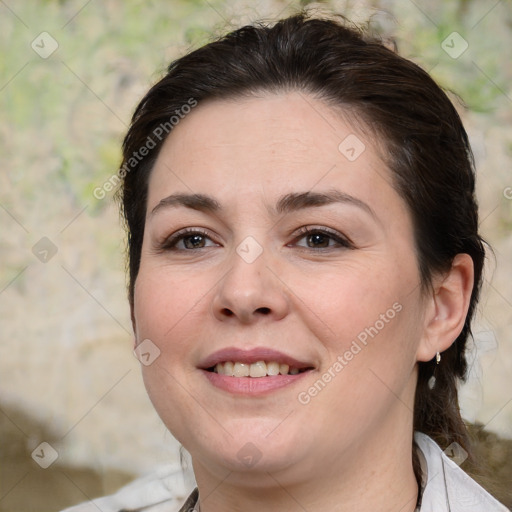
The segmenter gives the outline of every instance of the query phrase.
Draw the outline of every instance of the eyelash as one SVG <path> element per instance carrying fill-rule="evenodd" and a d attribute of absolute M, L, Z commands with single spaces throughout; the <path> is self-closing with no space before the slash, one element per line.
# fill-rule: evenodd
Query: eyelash
<path fill-rule="evenodd" d="M 355 247 L 348 238 L 333 230 L 326 228 L 320 228 L 305 226 L 300 228 L 292 243 L 295 243 L 305 237 L 318 234 L 327 236 L 338 244 L 338 246 L 330 246 L 326 248 L 318 248 L 298 246 L 303 250 L 312 250 L 316 252 L 327 251 L 338 248 L 352 249 Z M 175 251 L 191 251 L 194 249 L 177 249 L 176 246 L 180 241 L 185 239 L 194 235 L 199 235 L 214 241 L 207 231 L 198 228 L 186 228 L 172 235 L 164 240 L 159 246 L 160 250 Z M 204 247 L 200 247 L 199 249 L 204 249 Z"/>
<path fill-rule="evenodd" d="M 336 231 L 326 228 L 321 228 L 306 226 L 299 228 L 298 235 L 294 238 L 293 243 L 305 237 L 318 234 L 327 236 L 331 239 L 335 241 L 341 247 L 347 249 L 353 249 L 354 246 L 350 240 Z M 340 248 L 335 246 L 331 246 L 326 248 L 316 248 L 302 247 L 303 249 L 308 250 L 324 251 L 333 249 Z"/>
<path fill-rule="evenodd" d="M 197 228 L 186 228 L 172 235 L 167 238 L 160 244 L 160 248 L 163 250 L 186 251 L 190 251 L 192 249 L 176 249 L 176 244 L 182 240 L 186 238 L 190 237 L 194 235 L 200 235 L 211 240 L 211 236 L 205 231 L 201 229 Z"/>

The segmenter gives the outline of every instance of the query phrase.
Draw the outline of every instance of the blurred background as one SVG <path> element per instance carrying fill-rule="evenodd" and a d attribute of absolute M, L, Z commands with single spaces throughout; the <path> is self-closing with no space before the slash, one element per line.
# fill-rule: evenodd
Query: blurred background
<path fill-rule="evenodd" d="M 115 173 L 120 162 L 120 143 L 138 100 L 161 75 L 169 62 L 227 30 L 258 19 L 274 19 L 287 15 L 312 2 L 293 0 L 168 0 L 127 1 L 115 0 L 0 0 L 0 333 L 0 511 L 53 511 L 113 491 L 129 480 L 163 464 L 179 461 L 178 445 L 160 421 L 147 398 L 135 357 L 125 289 L 123 232 L 107 180 Z M 512 5 L 510 0 L 456 0 L 423 2 L 410 0 L 332 1 L 314 4 L 336 10 L 356 22 L 367 22 L 384 37 L 395 37 L 400 53 L 424 67 L 456 100 L 473 145 L 478 171 L 478 193 L 481 210 L 481 232 L 495 250 L 489 257 L 484 289 L 470 357 L 470 379 L 461 391 L 463 416 L 476 426 L 472 429 L 498 488 L 493 492 L 511 508 L 512 504 L 512 63 Z"/>

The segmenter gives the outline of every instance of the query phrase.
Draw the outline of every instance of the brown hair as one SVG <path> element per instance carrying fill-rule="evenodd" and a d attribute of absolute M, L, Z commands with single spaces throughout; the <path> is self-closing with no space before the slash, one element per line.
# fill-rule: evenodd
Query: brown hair
<path fill-rule="evenodd" d="M 449 270 L 455 254 L 468 253 L 474 262 L 474 284 L 468 314 L 461 334 L 442 355 L 442 361 L 436 371 L 437 383 L 432 391 L 427 384 L 434 371 L 436 361 L 420 362 L 414 409 L 414 428 L 431 436 L 443 447 L 455 441 L 469 451 L 468 435 L 458 407 L 457 380 L 465 378 L 467 369 L 465 354 L 466 342 L 471 333 L 470 323 L 478 300 L 485 256 L 483 241 L 479 235 L 473 159 L 467 136 L 457 112 L 447 96 L 428 74 L 417 65 L 395 53 L 380 41 L 349 26 L 342 16 L 331 18 L 313 17 L 304 11 L 271 25 L 257 24 L 243 27 L 172 62 L 166 74 L 143 98 L 135 112 L 123 145 L 124 166 L 137 150 L 165 123 L 192 98 L 199 103 L 208 99 L 237 97 L 267 91 L 299 90 L 313 95 L 342 112 L 355 113 L 385 147 L 385 158 L 393 177 L 395 187 L 408 206 L 414 224 L 415 244 L 423 289 L 428 290 L 433 275 Z M 164 137 L 149 154 L 126 173 L 119 194 L 128 233 L 129 268 L 129 299 L 132 306 L 134 287 L 139 268 L 145 220 L 148 179 Z M 415 454 L 415 473 L 419 476 L 418 458 Z"/>

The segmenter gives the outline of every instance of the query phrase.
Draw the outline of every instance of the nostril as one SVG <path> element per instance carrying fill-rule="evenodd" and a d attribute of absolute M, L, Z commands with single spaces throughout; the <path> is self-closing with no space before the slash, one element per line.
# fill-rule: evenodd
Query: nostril
<path fill-rule="evenodd" d="M 249 320 L 251 316 L 248 311 L 242 310 L 236 313 L 232 310 L 228 308 L 222 308 L 220 311 L 221 315 L 228 317 L 237 316 L 241 319 Z M 271 313 L 271 309 L 267 307 L 261 307 L 254 310 L 253 315 L 260 314 L 267 316 Z"/>

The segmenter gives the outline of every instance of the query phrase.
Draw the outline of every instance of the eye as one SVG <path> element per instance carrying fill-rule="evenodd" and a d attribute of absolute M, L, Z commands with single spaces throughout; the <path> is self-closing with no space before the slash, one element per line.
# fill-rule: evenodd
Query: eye
<path fill-rule="evenodd" d="M 299 230 L 299 236 L 295 238 L 294 245 L 311 249 L 323 249 L 346 248 L 353 248 L 353 244 L 345 237 L 339 233 L 326 228 L 313 228 L 305 226 Z"/>
<path fill-rule="evenodd" d="M 206 232 L 195 228 L 187 228 L 172 235 L 165 240 L 162 245 L 162 249 L 169 250 L 188 250 L 201 249 L 209 247 L 218 246 L 219 244 L 215 243 Z"/>

